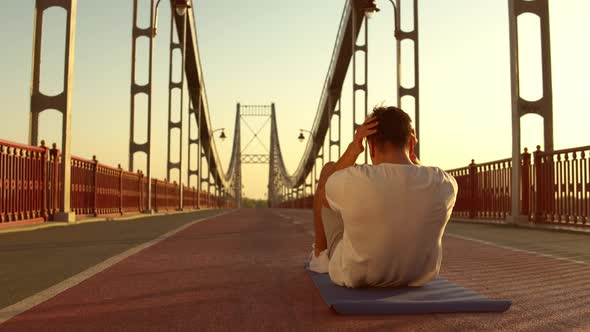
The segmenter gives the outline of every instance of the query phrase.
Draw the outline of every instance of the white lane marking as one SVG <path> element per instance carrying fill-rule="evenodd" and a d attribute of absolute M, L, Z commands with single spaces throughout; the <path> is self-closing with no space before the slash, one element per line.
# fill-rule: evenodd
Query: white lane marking
<path fill-rule="evenodd" d="M 590 263 L 583 261 L 576 260 L 567 258 L 539 252 L 526 250 L 502 245 L 487 241 L 468 237 L 463 236 L 450 233 L 446 233 L 446 235 L 457 238 L 470 241 L 476 242 L 478 243 L 496 247 L 513 251 L 525 253 L 538 256 L 564 261 L 577 264 L 586 265 L 590 265 Z"/>
<path fill-rule="evenodd" d="M 0 312 L 0 325 L 12 318 L 44 302 L 69 289 L 92 277 L 97 274 L 129 257 L 162 241 L 169 238 L 179 232 L 197 223 L 233 212 L 234 211 L 228 211 L 212 216 L 198 219 L 182 226 L 142 244 L 141 244 L 115 256 L 109 258 L 104 261 L 61 282 L 23 300 L 17 303 L 4 308 Z"/>

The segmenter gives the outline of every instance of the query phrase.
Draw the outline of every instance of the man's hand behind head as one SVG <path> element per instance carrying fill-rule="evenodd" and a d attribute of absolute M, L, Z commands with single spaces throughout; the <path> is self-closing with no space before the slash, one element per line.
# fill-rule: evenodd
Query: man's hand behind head
<path fill-rule="evenodd" d="M 363 124 L 358 127 L 355 133 L 354 138 L 352 143 L 356 149 L 354 150 L 359 154 L 364 152 L 364 139 L 369 136 L 377 132 L 377 128 L 376 128 L 379 123 L 375 117 L 371 116 L 366 119 Z"/>

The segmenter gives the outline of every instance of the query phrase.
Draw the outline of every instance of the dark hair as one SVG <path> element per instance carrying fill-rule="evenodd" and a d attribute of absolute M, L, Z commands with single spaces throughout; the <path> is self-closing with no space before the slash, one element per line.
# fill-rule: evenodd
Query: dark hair
<path fill-rule="evenodd" d="M 384 143 L 389 143 L 397 148 L 404 148 L 409 140 L 411 133 L 411 119 L 407 113 L 397 107 L 391 106 L 382 106 L 374 108 L 371 116 L 375 116 L 379 123 L 377 126 L 377 132 L 367 137 L 381 147 Z"/>

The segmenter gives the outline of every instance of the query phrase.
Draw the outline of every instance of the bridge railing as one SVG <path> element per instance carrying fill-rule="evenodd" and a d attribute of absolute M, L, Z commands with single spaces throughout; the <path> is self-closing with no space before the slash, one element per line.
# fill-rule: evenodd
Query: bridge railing
<path fill-rule="evenodd" d="M 36 147 L 0 140 L 0 226 L 28 223 L 52 220 L 59 210 L 61 181 L 60 175 L 61 153 L 55 146 L 51 149 L 44 146 Z M 71 169 L 72 174 L 71 195 L 71 208 L 79 219 L 98 216 L 110 216 L 128 214 L 138 214 L 147 210 L 148 179 L 140 172 L 134 173 L 125 171 L 120 167 L 113 167 L 99 163 L 95 158 L 90 160 L 72 156 Z M 180 189 L 177 183 L 152 179 L 152 207 L 157 212 L 175 211 L 180 209 Z M 234 207 L 229 201 L 206 192 L 199 193 L 196 189 L 183 186 L 183 209 Z"/>
<path fill-rule="evenodd" d="M 50 211 L 47 203 L 54 197 L 48 197 L 47 188 L 50 184 L 49 173 L 52 168 L 49 161 L 49 150 L 45 147 L 33 147 L 0 140 L 0 222 L 5 222 L 13 220 L 29 220 L 34 221 L 47 219 Z"/>
<path fill-rule="evenodd" d="M 586 227 L 590 226 L 589 216 L 590 212 L 590 146 L 581 147 L 548 152 L 541 151 L 540 147 L 531 155 L 526 148 L 521 157 L 521 190 L 519 194 L 521 201 L 521 213 L 534 223 Z M 503 220 L 510 215 L 512 194 L 511 185 L 512 159 L 502 159 L 477 165 L 473 160 L 469 166 L 446 171 L 456 178 L 459 188 L 456 203 L 453 212 L 454 217 L 484 220 Z M 277 206 L 283 208 L 313 208 L 313 197 L 308 196 L 282 202 Z"/>
<path fill-rule="evenodd" d="M 512 159 L 501 159 L 503 160 L 494 161 L 481 164 L 477 164 L 472 160 L 470 166 L 446 171 L 456 179 L 459 187 L 456 204 L 453 210 L 453 216 L 480 219 L 503 219 L 510 213 L 511 205 L 511 183 Z M 527 158 L 530 162 L 530 154 L 526 151 L 523 155 L 523 160 Z M 528 188 L 529 186 L 523 182 L 523 188 Z M 524 171 L 529 166 L 522 166 Z"/>
<path fill-rule="evenodd" d="M 538 147 L 534 154 L 534 166 L 531 173 L 532 182 L 531 187 L 535 194 L 531 196 L 531 204 L 533 208 L 531 218 L 540 223 L 580 225 L 590 226 L 589 216 L 590 208 L 590 162 L 588 158 L 590 154 L 590 146 L 559 150 L 551 152 L 543 152 Z"/>

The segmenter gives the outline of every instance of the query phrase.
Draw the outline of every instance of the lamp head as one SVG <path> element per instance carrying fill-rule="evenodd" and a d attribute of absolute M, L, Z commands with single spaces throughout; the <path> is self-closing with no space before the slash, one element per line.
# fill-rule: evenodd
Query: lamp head
<path fill-rule="evenodd" d="M 183 16 L 185 15 L 188 8 L 191 8 L 191 1 L 189 0 L 175 0 L 175 5 L 176 11 L 179 16 Z"/>
<path fill-rule="evenodd" d="M 365 17 L 369 18 L 373 17 L 376 13 L 380 11 L 376 4 L 376 0 L 364 0 L 360 1 L 360 7 L 363 11 L 365 15 Z"/>
<path fill-rule="evenodd" d="M 218 137 L 222 140 L 225 140 L 227 138 L 225 134 L 224 130 L 222 130 L 220 136 Z"/>
<path fill-rule="evenodd" d="M 300 132 L 299 137 L 298 135 L 298 139 L 301 143 L 302 142 L 305 140 L 305 136 L 304 136 L 303 132 Z"/>

